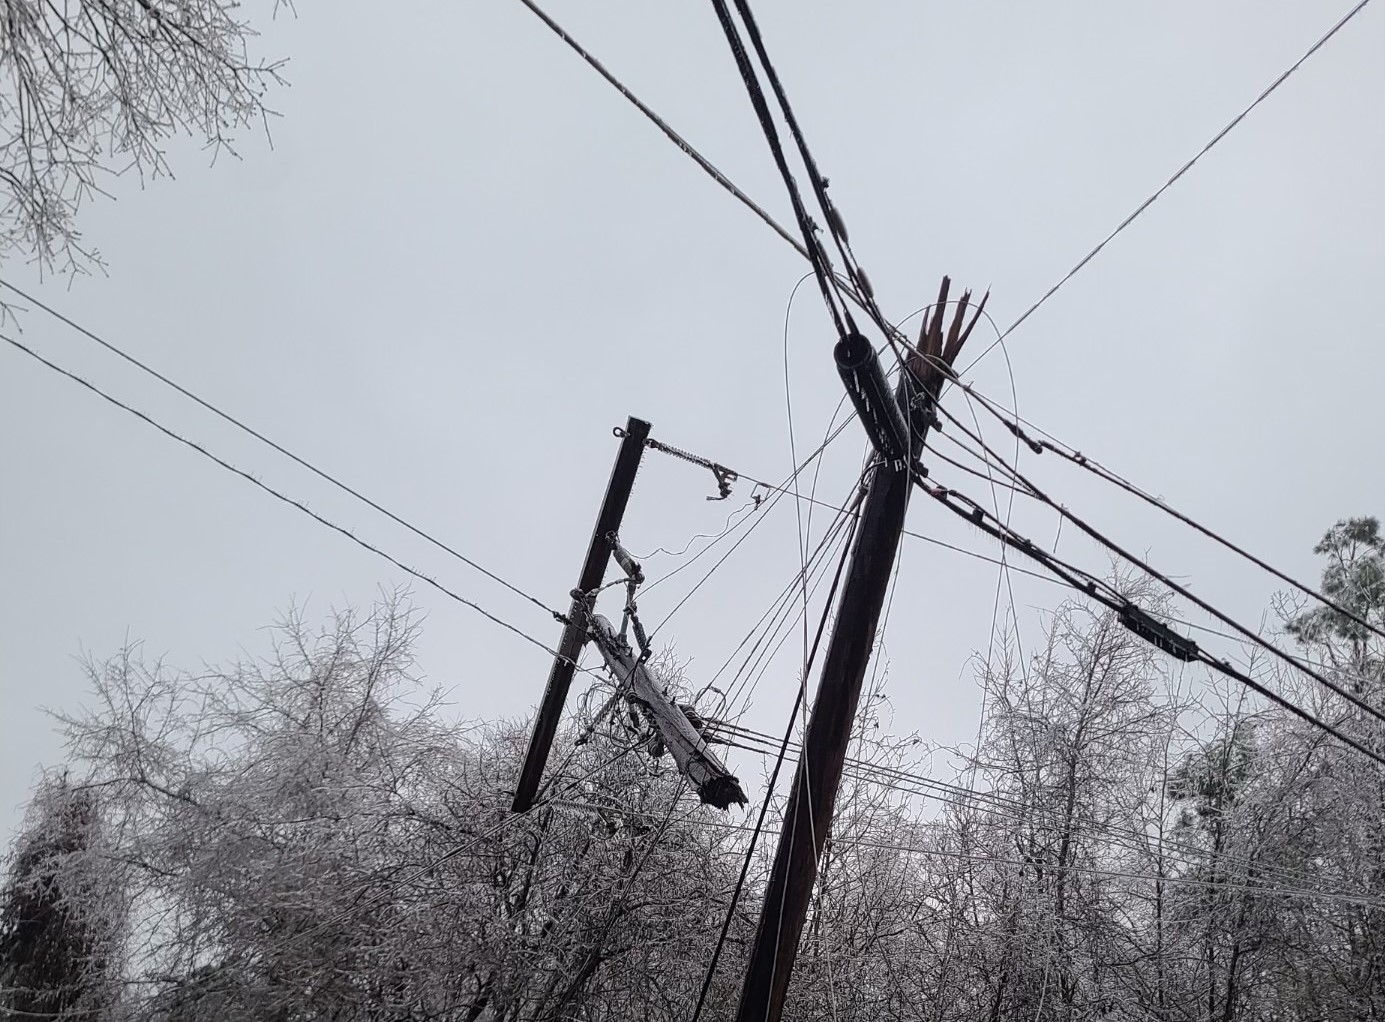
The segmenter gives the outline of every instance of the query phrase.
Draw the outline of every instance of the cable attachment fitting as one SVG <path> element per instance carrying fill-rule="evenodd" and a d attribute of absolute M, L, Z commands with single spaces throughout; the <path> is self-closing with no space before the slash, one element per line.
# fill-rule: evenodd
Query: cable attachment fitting
<path fill-rule="evenodd" d="M 872 445 L 879 456 L 893 464 L 904 464 L 912 460 L 912 437 L 907 423 L 870 342 L 862 334 L 843 335 L 834 348 L 834 357 L 839 375 Z"/>
<path fill-rule="evenodd" d="M 620 543 L 618 534 L 613 531 L 607 533 L 605 538 L 610 546 L 615 560 L 630 581 L 636 585 L 642 584 L 645 580 L 641 565 Z"/>
<path fill-rule="evenodd" d="M 740 478 L 737 472 L 703 457 L 663 443 L 653 438 L 645 440 L 646 447 L 710 470 L 714 476 L 720 493 L 715 496 L 707 496 L 706 500 L 717 501 L 728 499 L 732 491 L 732 484 Z"/>
<path fill-rule="evenodd" d="M 1045 449 L 1045 445 L 1027 434 L 1019 425 L 1002 417 L 1001 421 L 1014 436 L 1025 444 L 1036 454 L 1042 454 Z"/>
<path fill-rule="evenodd" d="M 1181 635 L 1133 603 L 1128 603 L 1119 610 L 1119 619 L 1125 627 L 1160 650 L 1181 661 L 1190 662 L 1200 659 L 1200 651 L 1196 642 Z"/>
<path fill-rule="evenodd" d="M 706 496 L 706 500 L 714 501 L 727 499 L 732 491 L 732 484 L 739 478 L 736 472 L 718 464 L 712 464 L 710 467 L 716 480 L 719 490 L 719 496 Z"/>
<path fill-rule="evenodd" d="M 633 628 L 637 646 L 639 650 L 639 664 L 646 662 L 651 654 L 647 635 L 638 616 L 636 601 L 637 588 L 645 581 L 641 565 L 620 543 L 617 533 L 609 532 L 605 537 L 611 548 L 615 559 L 626 575 L 626 597 L 621 627 L 618 637 L 622 642 L 626 641 L 627 628 Z"/>

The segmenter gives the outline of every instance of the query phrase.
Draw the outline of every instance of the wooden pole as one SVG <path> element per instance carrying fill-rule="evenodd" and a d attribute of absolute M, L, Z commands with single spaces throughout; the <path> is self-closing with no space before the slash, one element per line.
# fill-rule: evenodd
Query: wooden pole
<path fill-rule="evenodd" d="M 779 1022 L 835 801 L 860 694 L 903 525 L 912 483 L 907 467 L 878 463 L 872 474 L 839 608 L 797 769 L 744 983 L 737 1018 L 738 1022 Z"/>
<path fill-rule="evenodd" d="M 905 520 L 916 462 L 934 415 L 933 409 L 955 358 L 985 306 L 984 297 L 968 325 L 965 321 L 971 293 L 963 292 L 945 338 L 942 324 L 948 305 L 949 280 L 945 277 L 931 315 L 925 315 L 917 349 L 909 355 L 891 394 L 872 347 L 859 335 L 844 336 L 835 349 L 838 369 L 879 458 L 870 476 L 858 531 L 788 805 L 742 989 L 736 1022 L 780 1022 L 822 851 L 827 838 L 862 687 Z"/>
<path fill-rule="evenodd" d="M 631 416 L 622 434 L 622 440 L 598 517 L 538 712 L 512 805 L 512 811 L 522 813 L 533 807 L 542 774 L 548 758 L 579 655 L 587 637 L 587 623 L 585 619 L 585 596 L 602 585 L 611 554 L 610 536 L 619 532 L 634 480 L 651 427 L 649 422 Z"/>

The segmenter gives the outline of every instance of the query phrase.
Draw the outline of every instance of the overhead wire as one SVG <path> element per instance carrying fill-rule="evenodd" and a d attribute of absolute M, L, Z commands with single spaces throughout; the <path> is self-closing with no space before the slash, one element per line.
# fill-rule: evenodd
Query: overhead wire
<path fill-rule="evenodd" d="M 81 376 L 57 364 L 16 339 L 0 333 L 0 339 L 47 368 L 79 385 L 108 403 L 137 418 L 171 439 L 191 449 L 223 469 L 248 482 L 277 500 L 298 510 L 318 523 L 347 538 L 360 547 L 385 560 L 400 570 L 437 590 L 450 599 L 467 607 L 556 658 L 563 659 L 558 651 L 487 610 L 479 604 L 461 595 L 432 577 L 392 556 L 380 547 L 361 538 L 298 501 L 218 456 L 197 442 L 184 437 L 140 410 L 111 395 Z"/>
<path fill-rule="evenodd" d="M 1012 821 L 1040 826 L 1066 823 L 1061 813 L 989 791 L 948 783 L 871 761 L 848 757 L 846 763 L 847 771 L 857 779 L 903 794 L 916 796 L 956 808 L 974 809 Z M 706 720 L 710 734 L 718 736 L 716 741 L 759 755 L 772 755 L 776 741 L 773 737 L 730 721 Z M 1104 836 L 1111 846 L 1143 853 L 1149 851 L 1147 844 L 1132 845 L 1130 841 L 1147 842 L 1154 836 L 1145 831 L 1092 821 L 1071 821 L 1075 830 Z M 1285 880 L 1309 884 L 1317 878 L 1312 874 L 1255 860 L 1246 856 L 1229 853 L 1222 856 L 1226 861 L 1251 869 L 1259 869 Z M 1166 847 L 1184 855 L 1174 857 L 1177 862 L 1191 862 L 1191 856 L 1206 851 L 1195 844 L 1158 835 Z M 791 743 L 791 752 L 799 747 L 798 743 Z"/>
<path fill-rule="evenodd" d="M 706 970 L 691 1022 L 697 1022 L 706 1000 L 753 858 L 756 845 L 764 824 L 796 722 L 798 711 L 805 700 L 805 686 L 801 684 L 796 691 L 783 738 L 761 804 L 758 816 L 745 852 L 740 873 L 730 898 L 718 939 Z M 805 678 L 811 670 L 840 584 L 859 519 L 851 518 L 846 540 L 843 546 L 810 650 L 805 659 L 803 670 Z"/>
<path fill-rule="evenodd" d="M 733 55 L 734 60 L 791 203 L 795 219 L 803 238 L 803 243 L 825 304 L 839 336 L 855 330 L 850 313 L 838 292 L 830 261 L 816 233 L 816 227 L 808 213 L 800 191 L 789 167 L 773 116 L 740 34 L 725 0 L 712 0 L 715 11 Z M 744 18 L 744 5 L 737 3 Z"/>
<path fill-rule="evenodd" d="M 97 333 L 1 277 L 0 286 L 6 288 L 130 365 L 169 388 L 343 492 L 391 520 L 445 553 L 538 607 L 559 621 L 564 621 L 563 615 L 532 595 L 362 493 L 171 378 Z"/>
<path fill-rule="evenodd" d="M 812 663 L 809 651 L 809 625 L 808 616 L 809 594 L 807 582 L 807 546 L 809 538 L 804 532 L 803 507 L 796 478 L 794 482 L 795 509 L 801 562 L 802 604 L 798 616 L 802 623 L 802 658 L 796 702 L 802 716 L 802 724 L 805 734 L 809 726 L 807 700 Z M 765 53 L 748 7 L 738 2 L 744 19 L 751 26 L 757 52 L 770 77 L 795 136 L 821 202 L 827 201 L 817 181 L 816 171 L 789 110 L 781 88 Z M 794 295 L 806 278 L 806 274 L 794 287 L 786 304 L 783 332 L 783 372 L 786 414 L 792 464 L 797 462 L 796 444 L 791 393 L 791 377 L 789 355 L 789 330 Z M 814 847 L 818 847 L 817 831 L 818 823 L 814 817 L 813 802 L 810 777 L 812 773 L 808 760 L 808 750 L 805 744 L 800 757 L 801 768 L 796 775 L 802 782 L 802 803 L 808 807 L 809 835 Z M 816 645 L 831 609 L 832 600 L 830 598 L 824 606 L 817 634 L 813 643 L 813 655 L 816 655 Z M 839 563 L 838 580 L 850 548 L 850 533 L 855 532 L 852 526 Z M 808 527 L 811 532 L 812 504 L 808 508 Z M 861 280 L 852 272 L 852 280 L 859 286 Z M 832 1007 L 834 1016 L 836 1012 L 835 995 L 833 995 Z M 780 926 L 782 927 L 783 905 L 780 906 Z M 814 479 L 814 496 L 816 491 L 817 475 L 815 470 Z M 791 847 L 796 835 L 791 834 L 789 838 Z M 831 209 L 830 204 L 823 204 L 823 210 Z M 776 759 L 776 775 L 781 760 Z M 829 990 L 834 990 L 834 984 L 829 983 Z M 836 579 L 834 579 L 833 594 L 836 589 Z M 870 301 L 868 290 L 863 291 Z M 732 914 L 728 912 L 728 924 Z M 793 722 L 790 713 L 790 728 Z M 849 262 L 847 271 L 851 273 Z"/>
<path fill-rule="evenodd" d="M 1335 612 L 1358 626 L 1385 639 L 1385 631 L 1321 591 L 1293 577 L 1117 473 L 1046 432 L 1042 440 L 1031 437 L 1021 426 L 1017 416 L 1012 419 L 989 399 L 977 392 L 976 397 L 990 413 L 1036 453 L 1049 451 L 1143 501 L 1186 525 Z"/>
<path fill-rule="evenodd" d="M 741 665 L 734 673 L 723 697 L 723 705 L 728 710 L 741 701 L 747 701 L 784 641 L 792 624 L 787 624 L 794 601 L 794 592 L 800 586 L 799 575 L 795 573 L 706 684 L 699 696 L 714 687 L 742 650 L 754 640 Z M 808 560 L 808 571 L 819 576 L 810 583 L 810 595 L 815 592 L 833 551 L 840 547 L 843 540 L 838 534 L 842 526 L 855 521 L 855 516 L 839 508 L 839 517 L 825 533 Z"/>
<path fill-rule="evenodd" d="M 1295 668 L 1380 722 L 1385 724 L 1385 713 L 1326 677 L 1299 658 L 1283 650 L 1259 634 L 1236 621 L 1167 575 L 1160 572 L 1138 556 L 1126 550 L 1042 491 L 1015 467 L 1007 464 L 979 437 L 974 434 L 954 415 L 940 408 L 944 415 L 973 439 L 1036 499 L 1049 506 L 1094 541 L 1139 569 L 1256 645 Z"/>
<path fill-rule="evenodd" d="M 1194 877 L 1153 875 L 1127 870 L 1075 864 L 1062 865 L 1044 864 L 1044 868 L 1057 872 L 1189 887 L 1207 890 L 1232 890 L 1260 896 L 1278 896 L 1309 900 L 1332 901 L 1369 907 L 1385 907 L 1385 899 L 1357 893 L 1331 893 L 1314 890 L 1212 880 L 1201 880 Z M 858 838 L 843 838 L 834 842 L 843 847 L 873 849 L 970 863 L 1023 868 L 1032 867 L 1034 863 L 998 856 L 979 855 L 909 843 Z M 724 820 L 707 819 L 701 822 L 707 827 L 744 832 L 752 832 L 753 826 Z M 553 804 L 581 811 L 592 811 L 603 807 L 564 801 Z M 611 811 L 637 818 L 656 818 L 653 814 L 621 810 Z"/>
<path fill-rule="evenodd" d="M 757 508 L 754 515 L 746 517 L 675 569 L 648 584 L 644 589 L 645 593 L 689 567 L 752 518 L 756 521 L 749 528 L 755 529 L 765 513 L 773 508 L 780 497 L 793 494 L 788 485 L 811 465 L 815 464 L 833 442 L 841 435 L 848 423 L 844 422 L 825 437 L 824 441 L 798 463 L 780 484 L 775 484 L 746 476 L 738 476 L 776 495 Z"/>
<path fill-rule="evenodd" d="M 631 556 L 641 563 L 648 562 L 661 555 L 677 559 L 686 556 L 694 544 L 699 540 L 710 540 L 713 546 L 733 530 L 738 522 L 733 524 L 733 519 L 737 519 L 747 511 L 759 509 L 754 501 L 748 501 L 727 515 L 722 529 L 715 533 L 696 533 L 688 539 L 682 548 L 674 551 L 660 545 L 647 554 L 631 550 Z M 624 584 L 625 580 L 620 578 L 618 584 Z"/>
<path fill-rule="evenodd" d="M 813 260 L 803 243 L 777 221 L 636 95 L 533 0 L 519 0 L 564 42 L 718 184 L 747 208 L 806 259 Z"/>
<path fill-rule="evenodd" d="M 770 625 L 749 652 L 727 689 L 726 700 L 728 706 L 747 704 L 767 670 L 788 638 L 794 625 L 806 618 L 808 603 L 819 587 L 834 556 L 848 549 L 857 519 L 852 515 L 843 513 L 833 521 L 807 559 L 806 567 L 796 574 L 789 587 L 782 591 L 776 602 L 778 608 Z M 808 597 L 795 609 L 794 589 L 805 589 Z M 851 506 L 858 507 L 863 495 L 860 490 Z M 804 676 L 800 676 L 800 687 L 805 683 Z"/>
<path fill-rule="evenodd" d="M 1366 7 L 1370 0 L 1358 0 L 1330 29 L 1315 42 L 1292 64 L 1257 95 L 1255 99 L 1222 128 L 1196 153 L 1153 193 L 1142 202 L 1103 239 L 1015 320 L 998 338 L 979 353 L 958 375 L 968 372 L 997 345 L 1011 334 L 1041 307 L 1177 182 L 1304 64 Z"/>
<path fill-rule="evenodd" d="M 955 514 L 995 538 L 1002 539 L 1015 549 L 1041 564 L 1072 587 L 1117 613 L 1125 613 L 1138 608 L 1121 593 L 1089 573 L 1075 567 L 1038 547 L 1031 541 L 996 521 L 986 521 L 987 513 L 980 504 L 958 491 L 932 485 L 925 478 L 916 476 L 915 482 L 927 494 Z M 1183 651 L 1187 658 L 1194 659 L 1235 680 L 1311 725 L 1324 731 L 1384 767 L 1385 757 L 1366 746 L 1337 727 L 1322 720 L 1224 659 L 1219 659 L 1187 640 L 1182 640 L 1191 647 Z M 1167 585 L 1177 585 L 1148 569 L 1152 576 Z M 1142 562 L 1131 560 L 1134 565 L 1142 567 Z M 1314 672 L 1305 672 L 1319 678 Z"/>
<path fill-rule="evenodd" d="M 901 354 L 897 332 L 887 321 L 875 301 L 873 289 L 852 250 L 841 213 L 827 194 L 828 182 L 820 170 L 808 144 L 773 62 L 769 56 L 749 0 L 734 0 L 736 8 L 798 151 L 812 191 L 825 218 L 826 230 L 833 240 L 859 302 L 872 321 L 878 326 L 897 355 Z M 773 150 L 778 145 L 770 124 L 764 124 L 766 136 Z M 758 84 L 747 79 L 746 84 L 754 99 Z M 720 17 L 724 9 L 723 0 L 712 0 Z M 822 258 L 830 273 L 831 264 L 824 251 Z M 854 331 L 848 311 L 846 317 L 847 326 Z M 786 186 L 794 190 L 792 180 L 786 178 Z M 729 18 L 722 18 L 724 29 L 729 25 Z"/>

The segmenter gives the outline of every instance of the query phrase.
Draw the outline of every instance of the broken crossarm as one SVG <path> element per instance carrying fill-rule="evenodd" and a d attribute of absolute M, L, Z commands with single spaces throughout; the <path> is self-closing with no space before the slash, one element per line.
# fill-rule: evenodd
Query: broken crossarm
<path fill-rule="evenodd" d="M 605 617 L 594 614 L 589 618 L 591 638 L 620 684 L 628 686 L 628 698 L 640 706 L 656 729 L 663 744 L 671 753 L 679 770 L 697 790 L 700 800 L 724 810 L 733 803 L 744 804 L 748 801 L 738 780 L 711 750 L 706 740 L 693 726 L 683 711 L 657 684 Z"/>

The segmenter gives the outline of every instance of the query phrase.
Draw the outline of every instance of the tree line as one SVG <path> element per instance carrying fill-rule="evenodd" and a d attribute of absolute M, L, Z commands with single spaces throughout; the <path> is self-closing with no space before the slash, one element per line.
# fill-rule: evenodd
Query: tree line
<path fill-rule="evenodd" d="M 731 1017 L 777 830 L 773 810 L 741 896 L 732 903 L 754 818 L 701 807 L 636 719 L 579 711 L 556 744 L 539 806 L 522 817 L 508 811 L 528 732 L 516 722 L 466 723 L 417 683 L 411 651 L 418 624 L 401 596 L 313 627 L 298 614 L 281 621 L 272 656 L 214 672 L 177 673 L 128 651 L 89 667 L 89 705 L 58 716 L 70 752 L 65 769 L 42 778 L 11 852 L 0 904 L 0 1013 L 14 1017 L 179 1022 L 689 1020 L 727 914 L 730 925 L 702 1018 Z M 918 760 L 916 741 L 886 737 L 876 710 L 863 712 L 802 943 L 787 1017 L 828 1020 L 1265 1022 L 1385 1018 L 1385 776 L 1373 762 L 1306 722 L 1166 658 L 1106 614 L 1077 601 L 1052 611 L 1037 651 L 1010 640 L 975 666 L 984 706 L 977 742 L 952 756 L 946 781 Z M 1348 615 L 1285 600 L 1276 606 L 1284 640 L 1366 703 L 1379 702 L 1384 646 Z M 1385 541 L 1374 518 L 1340 521 L 1319 543 L 1325 592 L 1359 619 L 1385 626 Z M 1351 703 L 1272 663 L 1252 662 L 1255 677 L 1382 754 L 1381 725 Z M 746 735 L 702 707 L 710 735 L 736 743 Z M 1128 581 L 1143 606 L 1161 610 L 1153 594 Z"/>

